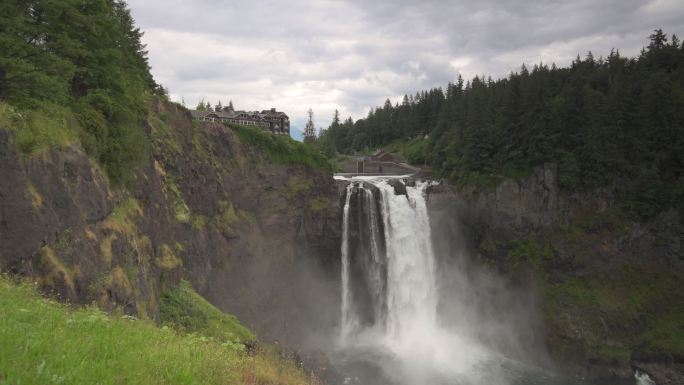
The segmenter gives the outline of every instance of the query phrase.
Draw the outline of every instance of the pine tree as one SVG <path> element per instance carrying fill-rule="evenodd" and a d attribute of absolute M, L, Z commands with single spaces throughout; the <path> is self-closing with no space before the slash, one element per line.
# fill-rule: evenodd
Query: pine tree
<path fill-rule="evenodd" d="M 672 34 L 671 39 L 671 46 L 676 49 L 679 48 L 680 43 L 679 39 L 676 34 Z"/>
<path fill-rule="evenodd" d="M 308 121 L 305 127 L 304 132 L 304 141 L 307 142 L 312 142 L 316 140 L 316 131 L 315 126 L 313 120 L 313 110 L 310 108 L 307 113 L 308 115 Z"/>
<path fill-rule="evenodd" d="M 663 33 L 662 29 L 655 29 L 653 34 L 649 36 L 650 42 L 648 47 L 649 51 L 663 49 L 667 42 L 667 35 Z"/>
<path fill-rule="evenodd" d="M 340 123 L 339 111 L 336 109 L 335 108 L 333 119 L 331 125 L 331 129 L 336 129 L 339 127 Z"/>

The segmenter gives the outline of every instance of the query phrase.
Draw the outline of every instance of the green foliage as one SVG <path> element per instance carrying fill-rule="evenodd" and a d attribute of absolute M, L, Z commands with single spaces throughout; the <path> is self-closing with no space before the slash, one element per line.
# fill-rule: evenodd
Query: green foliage
<path fill-rule="evenodd" d="M 523 67 L 505 79 L 495 80 L 479 77 L 466 81 L 460 78 L 443 90 L 439 88 L 404 97 L 402 103 L 393 106 L 388 100 L 384 106 L 373 109 L 365 119 L 332 124 L 320 140 L 344 154 L 382 146 L 397 140 L 404 142 L 429 134 L 427 148 L 417 148 L 411 161 L 420 163 L 424 157 L 437 173 L 458 183 L 475 183 L 487 186 L 509 177 L 517 178 L 529 175 L 535 167 L 548 163 L 557 164 L 560 187 L 569 190 L 580 190 L 613 185 L 622 207 L 634 215 L 651 216 L 666 207 L 684 208 L 684 66 L 684 52 L 676 41 L 668 44 L 668 36 L 657 29 L 646 50 L 636 58 L 623 58 L 616 50 L 598 61 L 591 53 L 584 59 L 577 58 L 568 69 L 539 64 L 530 69 Z"/>
<path fill-rule="evenodd" d="M 609 346 L 602 344 L 594 349 L 591 349 L 589 353 L 589 359 L 597 362 L 609 364 L 614 364 L 618 363 L 625 364 L 629 363 L 631 356 L 631 351 L 629 348 L 620 346 Z"/>
<path fill-rule="evenodd" d="M 676 309 L 673 305 L 671 312 L 662 317 L 649 317 L 649 328 L 640 338 L 640 348 L 648 353 L 665 354 L 667 358 L 681 362 L 684 357 L 684 311 L 681 306 L 680 302 L 680 307 Z"/>
<path fill-rule="evenodd" d="M 384 147 L 386 151 L 392 153 L 399 154 L 407 160 L 411 164 L 426 164 L 429 156 L 429 141 L 421 137 L 413 140 L 397 140 Z"/>
<path fill-rule="evenodd" d="M 155 260 L 156 266 L 165 271 L 170 271 L 182 266 L 184 262 L 179 257 L 175 255 L 174 251 L 167 244 L 162 244 L 159 249 L 158 256 Z M 137 274 L 133 275 L 137 277 Z"/>
<path fill-rule="evenodd" d="M 229 125 L 243 142 L 261 148 L 267 156 L 269 160 L 275 163 L 287 165 L 294 164 L 301 164 L 312 168 L 332 170 L 332 166 L 323 155 L 310 146 L 296 141 L 287 136 L 279 135 L 274 135 L 261 129 L 246 126 L 236 125 Z"/>
<path fill-rule="evenodd" d="M 318 213 L 322 211 L 329 205 L 329 201 L 327 199 L 319 197 L 316 197 L 310 201 L 310 210 L 315 213 Z"/>
<path fill-rule="evenodd" d="M 591 285 L 584 281 L 577 278 L 568 278 L 558 283 L 549 285 L 546 292 L 547 298 L 555 304 L 559 306 L 566 306 L 589 305 L 597 303 L 597 296 Z"/>
<path fill-rule="evenodd" d="M 141 161 L 146 151 L 142 121 L 146 95 L 155 93 L 164 97 L 164 90 L 156 84 L 150 74 L 140 30 L 136 28 L 125 2 L 117 0 L 101 0 L 85 2 L 76 0 L 31 2 L 5 1 L 0 6 L 0 101 L 13 106 L 24 118 L 22 122 L 14 122 L 21 151 L 30 154 L 49 145 L 60 145 L 77 137 L 87 152 L 101 163 L 113 182 L 124 183 L 131 177 L 133 167 Z"/>
<path fill-rule="evenodd" d="M 4 276 L 0 276 L 0 313 L 2 317 L 0 324 L 0 384 L 72 384 L 76 385 L 103 384 L 186 384 L 190 385 L 231 384 L 271 384 L 294 385 L 315 384 L 315 380 L 309 380 L 301 369 L 273 349 L 264 348 L 251 355 L 246 354 L 242 345 L 231 341 L 226 341 L 206 335 L 180 333 L 167 326 L 159 328 L 154 323 L 127 316 L 107 315 L 94 307 L 76 309 L 41 297 L 33 284 L 16 284 Z"/>
<path fill-rule="evenodd" d="M 71 310 L 64 305 L 41 299 L 34 288 L 27 285 L 16 286 L 5 278 L 0 278 L 0 306 L 3 316 L 3 321 L 0 326 L 0 378 L 3 383 L 55 383 L 74 384 L 117 383 L 122 382 L 140 384 L 183 383 L 192 384 L 225 383 L 227 378 L 237 382 L 236 370 L 240 364 L 240 357 L 238 353 L 215 342 L 203 341 L 198 338 L 181 336 L 169 330 L 158 328 L 152 323 L 108 316 L 94 308 Z"/>
<path fill-rule="evenodd" d="M 594 276 L 590 275 L 582 278 L 568 276 L 544 281 L 545 314 L 551 325 L 559 324 L 555 327 L 567 328 L 570 319 L 582 319 L 588 344 L 587 357 L 606 362 L 625 362 L 631 354 L 656 355 L 662 360 L 681 359 L 684 355 L 684 297 L 678 288 L 681 282 L 676 273 L 652 272 L 631 265 L 613 272 L 608 277 Z M 599 337 L 607 333 L 606 324 L 613 325 L 609 330 L 618 335 L 624 346 L 609 346 Z M 621 328 L 629 330 L 629 334 L 623 335 Z"/>
<path fill-rule="evenodd" d="M 207 219 L 205 216 L 201 215 L 193 215 L 192 218 L 192 226 L 195 230 L 200 231 L 204 231 L 206 228 L 207 223 Z"/>
<path fill-rule="evenodd" d="M 514 265 L 525 264 L 532 268 L 538 272 L 543 273 L 546 263 L 554 259 L 554 251 L 548 243 L 542 244 L 538 243 L 532 236 L 525 239 L 511 242 L 511 248 L 508 254 L 509 259 L 511 259 Z"/>
<path fill-rule="evenodd" d="M 107 220 L 108 226 L 111 228 L 119 230 L 122 233 L 129 234 L 133 234 L 138 230 L 134 221 L 135 217 L 142 215 L 142 210 L 137 200 L 133 198 L 128 198 L 114 209 Z"/>
<path fill-rule="evenodd" d="M 237 342 L 254 340 L 255 336 L 237 320 L 234 316 L 226 314 L 216 308 L 195 292 L 187 281 L 182 281 L 178 287 L 166 289 L 162 292 L 160 300 L 160 315 L 162 322 L 181 328 L 185 332 L 202 334 L 222 342 Z"/>
<path fill-rule="evenodd" d="M 191 218 L 191 212 L 189 208 L 183 198 L 182 194 L 175 181 L 175 178 L 169 174 L 165 174 L 164 179 L 165 185 L 170 193 L 174 210 L 176 220 L 181 223 L 188 223 Z"/>
<path fill-rule="evenodd" d="M 7 103 L 0 102 L 0 127 L 12 129 L 15 133 L 15 141 L 20 151 L 24 154 L 30 155 L 50 147 L 62 147 L 78 141 L 77 131 L 78 126 L 71 111 L 63 107 L 52 104 L 45 104 L 35 109 L 21 112 Z"/>

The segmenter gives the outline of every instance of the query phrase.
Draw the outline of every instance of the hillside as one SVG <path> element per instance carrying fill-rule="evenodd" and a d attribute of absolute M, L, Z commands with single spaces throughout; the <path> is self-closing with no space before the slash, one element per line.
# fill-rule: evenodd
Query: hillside
<path fill-rule="evenodd" d="M 621 207 L 633 216 L 651 216 L 668 207 L 682 208 L 684 179 L 684 50 L 678 38 L 656 29 L 639 57 L 625 58 L 616 49 L 599 58 L 590 52 L 583 58 L 579 57 L 567 68 L 540 62 L 530 69 L 524 66 L 506 78 L 495 80 L 480 75 L 470 80 L 460 78 L 445 89 L 437 88 L 406 96 L 400 104 L 394 105 L 388 100 L 381 106 L 371 110 L 368 116 L 355 122 L 335 120 L 320 140 L 322 146 L 343 153 L 379 148 L 395 141 L 410 143 L 404 154 L 416 164 L 427 163 L 442 177 L 455 183 L 494 187 L 507 178 L 520 178 L 531 175 L 534 169 L 548 163 L 557 164 L 560 187 L 567 191 L 607 187 L 614 188 Z"/>
<path fill-rule="evenodd" d="M 95 307 L 75 309 L 41 296 L 34 285 L 27 283 L 18 284 L 4 276 L 0 276 L 0 312 L 4 315 L 0 329 L 0 384 L 36 384 L 55 383 L 78 384 L 219 384 L 278 384 L 299 385 L 316 383 L 316 379 L 309 380 L 303 370 L 295 365 L 288 356 L 272 347 L 264 347 L 248 352 L 238 339 L 217 336 L 215 332 L 220 329 L 230 334 L 231 327 L 194 329 L 192 334 L 177 330 L 179 325 L 165 319 L 166 325 L 161 328 L 149 321 L 137 319 L 120 313 L 106 314 Z M 198 320 L 220 312 L 214 308 L 204 308 L 205 312 L 193 314 L 193 319 Z M 193 298 L 197 306 L 204 306 L 201 299 Z M 232 322 L 233 326 L 243 327 Z"/>
<path fill-rule="evenodd" d="M 325 296 L 335 296 L 335 257 L 338 252 L 337 191 L 325 162 L 302 157 L 301 144 L 284 137 L 275 138 L 249 128 L 232 129 L 218 124 L 197 125 L 183 107 L 158 99 L 149 102 L 149 114 L 143 124 L 149 153 L 145 162 L 133 170 L 127 187 L 116 187 L 96 162 L 75 142 L 46 146 L 39 151 L 22 153 L 16 143 L 22 128 L 0 129 L 1 171 L 5 177 L 0 183 L 3 229 L 1 233 L 0 270 L 33 277 L 43 290 L 54 292 L 72 303 L 96 303 L 105 311 L 121 309 L 124 313 L 159 320 L 159 296 L 163 288 L 177 285 L 184 276 L 214 304 L 237 315 L 251 325 L 260 336 L 302 344 L 302 338 L 311 335 L 311 325 L 327 324 L 320 317 L 332 317 L 305 305 L 320 303 L 327 310 Z M 332 277 L 315 293 L 310 292 L 305 284 L 315 284 L 318 276 Z M 268 146 L 277 146 L 283 158 L 271 159 Z M 315 160 L 320 168 L 305 165 Z M 269 309 L 261 309 L 264 303 L 273 304 Z M 258 142 L 263 135 L 267 143 Z"/>
<path fill-rule="evenodd" d="M 322 148 L 343 153 L 361 153 L 378 148 L 404 155 L 412 164 L 430 166 L 446 183 L 434 190 L 431 203 L 437 233 L 460 227 L 472 264 L 488 268 L 515 286 L 525 286 L 537 292 L 546 330 L 546 345 L 560 367 L 591 377 L 616 374 L 627 378 L 636 366 L 655 374 L 658 384 L 680 383 L 684 356 L 684 298 L 679 287 L 684 271 L 684 194 L 684 48 L 677 37 L 655 30 L 639 56 L 625 59 L 616 49 L 600 59 L 590 53 L 565 68 L 541 63 L 496 80 L 480 76 L 468 81 L 459 79 L 444 90 L 437 88 L 405 97 L 400 105 L 387 102 L 356 122 L 335 120 L 319 141 Z M 457 245 L 442 246 L 457 256 L 461 251 Z M 448 233 L 446 239 L 461 239 L 461 234 Z"/>
<path fill-rule="evenodd" d="M 459 186 L 443 184 L 430 192 L 429 208 L 434 215 L 431 224 L 437 240 L 436 247 L 453 256 L 446 265 L 458 264 L 463 246 L 467 251 L 470 265 L 482 267 L 511 287 L 524 288 L 537 296 L 536 304 L 542 311 L 544 343 L 559 369 L 591 378 L 631 377 L 635 367 L 647 372 L 660 384 L 677 384 L 684 380 L 684 296 L 680 290 L 684 267 L 684 216 L 676 210 L 667 210 L 648 220 L 635 220 L 624 213 L 611 189 L 599 189 L 583 192 L 569 193 L 560 188 L 557 169 L 552 165 L 538 168 L 530 177 L 505 180 L 495 188 L 485 188 L 471 185 Z M 463 240 L 454 243 L 450 239 Z"/>

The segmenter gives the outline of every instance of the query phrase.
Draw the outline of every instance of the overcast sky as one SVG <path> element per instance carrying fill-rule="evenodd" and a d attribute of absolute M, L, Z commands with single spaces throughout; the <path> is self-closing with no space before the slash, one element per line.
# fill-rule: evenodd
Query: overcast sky
<path fill-rule="evenodd" d="M 663 28 L 666 33 L 684 35 L 684 0 L 552 0 L 530 1 L 496 0 L 352 0 L 348 1 L 264 0 L 239 1 L 221 0 L 127 0 L 138 25 L 145 32 L 144 41 L 148 46 L 150 63 L 156 80 L 170 89 L 172 99 L 193 107 L 202 99 L 212 103 L 232 101 L 237 109 L 263 109 L 275 107 L 288 113 L 297 129 L 303 127 L 309 107 L 314 109 L 316 126 L 327 127 L 336 108 L 343 117 L 363 118 L 371 107 L 381 105 L 387 97 L 396 102 L 405 94 L 446 84 L 461 75 L 467 79 L 481 73 L 496 78 L 505 76 L 523 63 L 532 64 L 541 62 L 567 65 L 579 53 L 584 56 L 590 49 L 596 57 L 605 56 L 616 47 L 624 56 L 637 54 L 654 28 Z"/>

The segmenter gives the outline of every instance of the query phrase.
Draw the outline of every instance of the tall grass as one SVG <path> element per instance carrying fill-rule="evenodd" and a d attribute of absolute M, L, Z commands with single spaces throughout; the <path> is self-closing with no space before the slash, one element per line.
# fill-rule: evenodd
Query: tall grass
<path fill-rule="evenodd" d="M 243 142 L 257 146 L 263 150 L 271 161 L 275 163 L 287 165 L 294 164 L 300 164 L 319 169 L 333 170 L 333 167 L 323 155 L 314 149 L 300 142 L 294 140 L 288 136 L 278 135 L 274 135 L 262 129 L 239 125 L 233 125 L 229 125 Z"/>
<path fill-rule="evenodd" d="M 238 342 L 254 340 L 255 336 L 246 328 L 240 324 L 236 317 L 222 312 L 195 292 L 187 281 L 182 281 L 179 286 L 165 290 L 161 295 L 160 302 L 160 316 L 163 322 L 188 332 L 199 333 L 208 337 L 212 337 L 222 342 Z"/>
<path fill-rule="evenodd" d="M 224 343 L 203 335 L 179 333 L 168 327 L 159 328 L 149 321 L 136 320 L 126 316 L 107 315 L 93 307 L 75 309 L 41 297 L 32 284 L 16 284 L 6 277 L 0 277 L 0 384 L 198 384 L 264 384 L 303 385 L 310 384 L 302 370 L 276 353 L 264 350 L 249 356 L 238 344 Z"/>
<path fill-rule="evenodd" d="M 19 110 L 8 104 L 0 102 L 0 128 L 14 130 L 16 145 L 23 154 L 30 155 L 50 147 L 62 147 L 72 143 L 78 143 L 78 125 L 71 111 L 66 108 L 57 105 L 45 104 L 38 108 L 31 110 Z"/>

